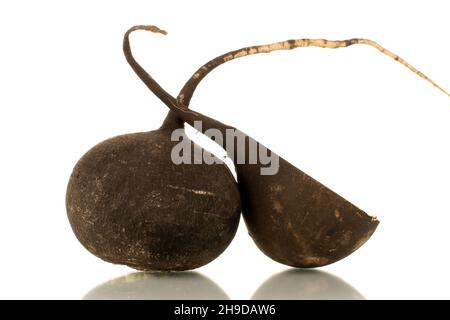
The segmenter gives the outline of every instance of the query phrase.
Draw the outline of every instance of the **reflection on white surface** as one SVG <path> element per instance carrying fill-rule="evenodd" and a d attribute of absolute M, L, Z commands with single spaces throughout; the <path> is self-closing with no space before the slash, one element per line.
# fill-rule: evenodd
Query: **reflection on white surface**
<path fill-rule="evenodd" d="M 154 273 L 136 272 L 125 276 L 108 281 L 100 285 L 93 289 L 85 295 L 84 300 L 107 300 L 122 299 L 161 300 L 168 299 L 179 300 L 184 299 L 195 300 L 214 299 L 212 300 L 229 299 L 227 295 L 216 283 L 204 276 L 196 272 L 162 273 Z"/>
<path fill-rule="evenodd" d="M 363 300 L 364 298 L 356 289 L 338 277 L 326 272 L 315 270 L 307 270 L 291 269 L 274 275 L 267 280 L 257 289 L 252 298 L 256 300 L 258 299 L 265 300 L 271 299 L 278 300 L 311 300 L 320 299 L 327 300 L 331 299 L 346 300 Z"/>

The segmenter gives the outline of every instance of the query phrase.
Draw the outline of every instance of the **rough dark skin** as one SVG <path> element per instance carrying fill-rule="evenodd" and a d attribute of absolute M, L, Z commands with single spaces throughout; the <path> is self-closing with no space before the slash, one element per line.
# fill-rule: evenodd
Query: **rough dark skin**
<path fill-rule="evenodd" d="M 173 164 L 170 157 L 172 148 L 176 143 L 170 140 L 173 124 L 170 118 L 164 128 L 156 131 L 123 135 L 109 139 L 97 145 L 85 154 L 75 166 L 68 185 L 66 203 L 69 220 L 75 234 L 79 240 L 90 252 L 106 261 L 118 264 L 124 264 L 139 270 L 154 270 L 177 271 L 194 269 L 206 264 L 222 253 L 234 237 L 240 218 L 240 199 L 235 180 L 224 164 L 205 165 Z"/>

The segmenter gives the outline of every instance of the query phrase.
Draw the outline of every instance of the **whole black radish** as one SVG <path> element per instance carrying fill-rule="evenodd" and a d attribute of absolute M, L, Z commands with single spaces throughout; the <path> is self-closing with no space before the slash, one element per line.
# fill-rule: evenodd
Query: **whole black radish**
<path fill-rule="evenodd" d="M 215 164 L 194 164 L 178 163 L 173 161 L 173 151 L 179 142 L 171 139 L 173 132 L 178 129 L 183 135 L 184 123 L 174 116 L 167 118 L 161 128 L 153 131 L 121 135 L 102 142 L 92 148 L 80 159 L 73 170 L 67 188 L 66 205 L 69 221 L 76 236 L 83 246 L 95 255 L 108 262 L 127 265 L 136 269 L 143 270 L 177 271 L 197 268 L 210 262 L 223 252 L 233 238 L 237 229 L 240 217 L 240 198 L 236 182 L 228 167 L 215 157 Z M 128 34 L 135 29 L 130 29 L 126 34 L 124 40 L 124 52 L 129 51 Z M 200 148 L 183 136 L 184 140 L 191 144 L 191 148 Z"/>

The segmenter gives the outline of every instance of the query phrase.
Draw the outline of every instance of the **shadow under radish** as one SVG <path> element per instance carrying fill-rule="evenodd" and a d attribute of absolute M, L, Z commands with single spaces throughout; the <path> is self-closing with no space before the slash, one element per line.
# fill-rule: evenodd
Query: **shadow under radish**
<path fill-rule="evenodd" d="M 168 273 L 164 272 L 151 273 L 143 272 L 136 272 L 114 279 L 108 281 L 96 287 L 87 293 L 82 300 L 204 300 L 208 299 L 215 300 L 225 300 L 229 299 L 228 295 L 213 281 L 199 273 L 195 272 Z"/>
<path fill-rule="evenodd" d="M 290 269 L 274 275 L 264 282 L 255 292 L 252 297 L 253 300 L 365 300 L 364 296 L 349 284 L 335 275 L 323 271 L 313 270 Z"/>

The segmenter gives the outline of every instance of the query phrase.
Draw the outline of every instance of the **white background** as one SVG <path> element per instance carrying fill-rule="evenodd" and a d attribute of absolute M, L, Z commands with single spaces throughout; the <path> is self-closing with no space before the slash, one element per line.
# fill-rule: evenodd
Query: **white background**
<path fill-rule="evenodd" d="M 168 31 L 168 37 L 141 32 L 132 35 L 132 46 L 138 61 L 174 96 L 197 67 L 219 54 L 245 46 L 303 37 L 338 39 L 361 37 L 373 39 L 404 58 L 445 88 L 450 89 L 449 5 L 447 1 L 332 1 L 224 1 L 18 1 L 0 2 L 0 298 L 83 298 L 90 290 L 107 281 L 134 272 L 127 267 L 111 265 L 91 255 L 79 244 L 71 230 L 65 212 L 65 189 L 72 167 L 85 151 L 102 140 L 119 134 L 157 129 L 165 116 L 167 108 L 153 96 L 131 71 L 122 54 L 122 35 L 133 24 L 154 24 Z M 374 236 L 359 250 L 344 260 L 321 269 L 324 273 L 285 272 L 262 285 L 270 277 L 289 268 L 274 262 L 260 253 L 248 236 L 243 222 L 229 249 L 212 263 L 184 276 L 151 278 L 128 277 L 128 292 L 122 292 L 123 278 L 91 292 L 91 297 L 126 294 L 138 297 L 177 297 L 187 291 L 191 297 L 229 297 L 233 299 L 249 299 L 259 289 L 257 297 L 314 298 L 363 296 L 368 299 L 391 298 L 449 298 L 450 186 L 450 98 L 374 48 L 356 46 L 338 50 L 307 48 L 244 58 L 221 66 L 199 85 L 191 107 L 241 129 L 369 213 L 378 216 L 381 222 Z"/>

